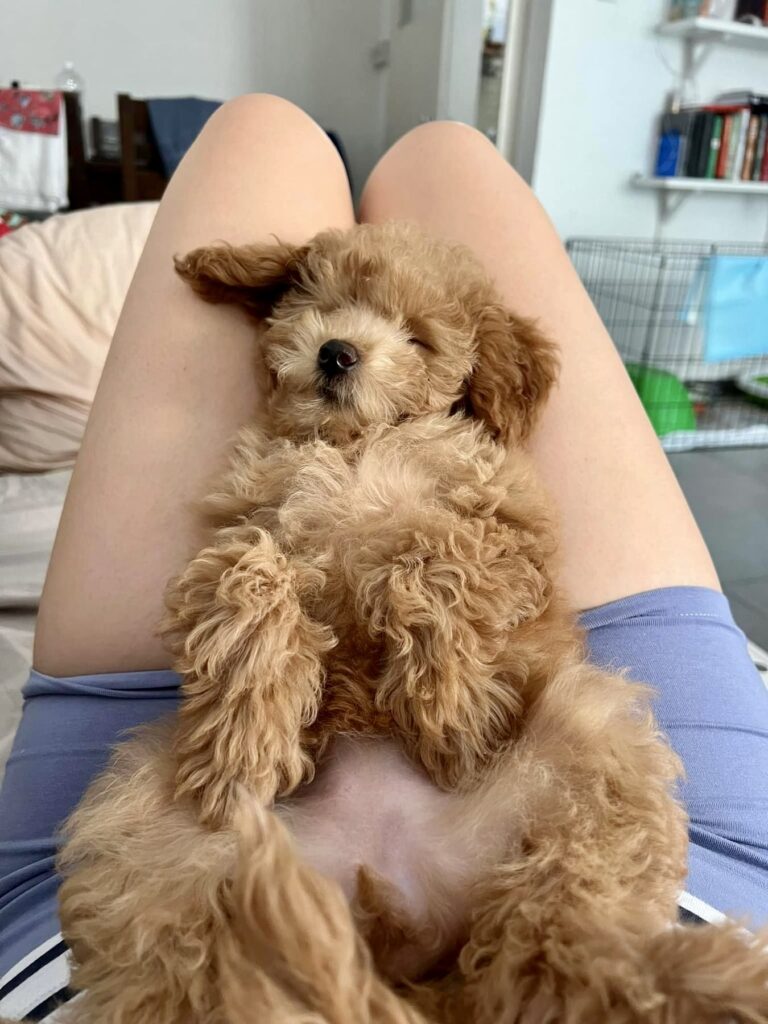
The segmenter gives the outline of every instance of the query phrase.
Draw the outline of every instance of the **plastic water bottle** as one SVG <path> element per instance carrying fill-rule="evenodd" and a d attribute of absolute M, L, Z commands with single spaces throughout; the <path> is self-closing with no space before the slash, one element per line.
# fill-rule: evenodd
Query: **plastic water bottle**
<path fill-rule="evenodd" d="M 75 69 L 73 62 L 67 60 L 62 69 L 55 78 L 55 86 L 58 91 L 83 93 L 84 82 L 82 78 Z"/>

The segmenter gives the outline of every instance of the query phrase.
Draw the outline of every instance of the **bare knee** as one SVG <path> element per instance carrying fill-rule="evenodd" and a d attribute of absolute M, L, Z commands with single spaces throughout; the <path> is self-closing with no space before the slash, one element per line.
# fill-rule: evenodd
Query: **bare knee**
<path fill-rule="evenodd" d="M 413 128 L 391 146 L 371 172 L 360 199 L 362 220 L 376 219 L 380 201 L 391 191 L 407 186 L 414 173 L 423 174 L 425 168 L 441 168 L 441 176 L 454 174 L 476 180 L 486 173 L 487 167 L 504 163 L 505 170 L 516 178 L 521 188 L 527 191 L 528 187 L 506 162 L 486 136 L 474 127 L 457 121 L 432 121 Z"/>
<path fill-rule="evenodd" d="M 443 149 L 464 151 L 478 148 L 482 151 L 498 152 L 485 134 L 474 127 L 463 122 L 450 120 L 424 122 L 404 134 L 390 149 L 389 153 L 412 149 L 421 150 L 426 146 L 432 151 L 439 151 Z"/>
<path fill-rule="evenodd" d="M 277 127 L 289 130 L 307 129 L 317 131 L 321 131 L 315 121 L 302 109 L 290 101 L 276 95 L 265 93 L 251 93 L 241 95 L 223 103 L 208 121 L 204 130 L 208 132 L 233 127 L 240 130 L 254 128 L 269 130 Z"/>
<path fill-rule="evenodd" d="M 326 156 L 341 163 L 335 148 L 324 130 L 302 109 L 287 99 L 267 93 L 253 93 L 242 95 L 224 103 L 209 119 L 200 135 L 200 143 L 219 147 L 226 146 L 229 153 L 234 146 L 248 151 L 254 139 L 258 139 L 261 145 L 290 146 L 293 152 L 297 149 L 313 149 L 318 158 Z"/>

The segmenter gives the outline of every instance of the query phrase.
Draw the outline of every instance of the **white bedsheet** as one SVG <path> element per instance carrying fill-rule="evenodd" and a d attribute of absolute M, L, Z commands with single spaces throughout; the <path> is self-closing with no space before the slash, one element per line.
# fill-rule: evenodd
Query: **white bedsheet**
<path fill-rule="evenodd" d="M 0 474 L 0 777 L 5 765 L 21 710 L 21 688 L 28 673 L 31 660 L 36 610 L 62 507 L 71 472 L 67 470 L 41 474 Z"/>
<path fill-rule="evenodd" d="M 21 712 L 21 689 L 28 675 L 31 662 L 35 620 L 35 612 L 14 612 L 6 610 L 0 612 L 0 779 L 3 774 Z"/>

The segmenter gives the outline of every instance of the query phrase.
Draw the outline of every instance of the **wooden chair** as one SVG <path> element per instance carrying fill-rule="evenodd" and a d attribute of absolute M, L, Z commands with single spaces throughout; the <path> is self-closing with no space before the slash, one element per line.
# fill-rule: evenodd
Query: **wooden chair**
<path fill-rule="evenodd" d="M 146 101 L 134 98 L 127 94 L 118 94 L 118 112 L 120 133 L 123 201 L 155 200 L 161 197 L 167 184 L 167 180 L 152 132 Z"/>
<path fill-rule="evenodd" d="M 157 199 L 162 196 L 167 181 L 151 131 L 146 102 L 124 94 L 118 94 L 118 112 L 121 143 L 121 154 L 119 160 L 98 156 L 86 157 L 82 114 L 79 93 L 64 93 L 67 130 L 69 174 L 69 208 L 73 210 L 109 203 Z"/>
<path fill-rule="evenodd" d="M 84 139 L 82 112 L 79 94 L 75 92 L 64 92 L 64 98 L 67 133 L 68 163 L 68 187 L 69 209 L 73 210 L 122 201 L 121 167 L 119 160 L 107 160 L 97 157 L 87 158 Z"/>
<path fill-rule="evenodd" d="M 128 94 L 117 94 L 121 154 L 119 160 L 96 155 L 86 159 L 80 101 L 78 93 L 65 93 L 69 156 L 69 191 L 70 209 L 123 201 L 155 200 L 161 197 L 168 183 L 152 131 L 146 100 L 136 99 Z M 352 181 L 346 154 L 341 140 L 334 131 L 327 132 L 339 152 L 352 186 Z"/>

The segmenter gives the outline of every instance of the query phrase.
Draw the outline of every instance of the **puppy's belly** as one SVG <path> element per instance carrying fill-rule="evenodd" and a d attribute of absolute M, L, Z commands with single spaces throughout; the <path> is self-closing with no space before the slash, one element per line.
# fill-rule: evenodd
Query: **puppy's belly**
<path fill-rule="evenodd" d="M 300 856 L 318 871 L 338 883 L 354 908 L 358 901 L 358 880 L 360 867 L 380 882 L 385 904 L 392 903 L 391 921 L 404 937 L 395 942 L 377 942 L 374 934 L 370 941 L 380 969 L 390 976 L 416 978 L 466 940 L 472 903 L 472 888 L 497 864 L 516 849 L 514 813 L 510 813 L 511 795 L 508 786 L 502 800 L 497 799 L 500 783 L 481 793 L 460 796 L 437 790 L 424 773 L 408 762 L 394 741 L 381 738 L 339 737 L 314 782 L 276 810 L 295 838 Z M 388 909 L 379 924 L 387 930 Z"/>

